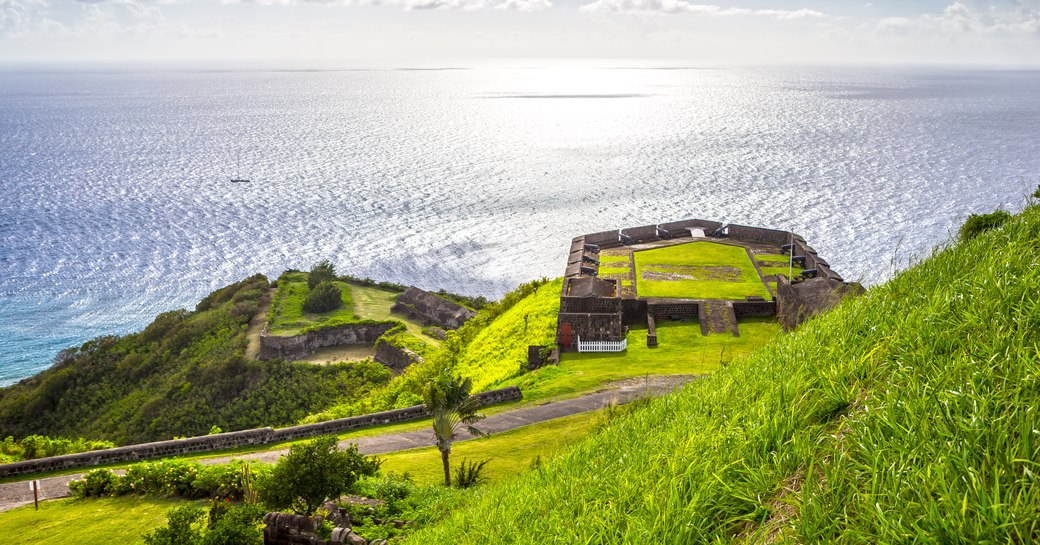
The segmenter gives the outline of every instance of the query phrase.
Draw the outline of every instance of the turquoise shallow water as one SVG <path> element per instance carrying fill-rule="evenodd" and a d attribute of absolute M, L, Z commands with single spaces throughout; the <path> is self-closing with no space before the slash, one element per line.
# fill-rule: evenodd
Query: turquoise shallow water
<path fill-rule="evenodd" d="M 874 284 L 950 237 L 969 212 L 1016 207 L 1040 181 L 1040 73 L 917 69 L 531 69 L 490 70 L 287 72 L 133 72 L 69 73 L 8 71 L 0 81 L 0 385 L 44 369 L 59 349 L 101 334 L 119 334 L 143 327 L 157 312 L 191 305 L 211 290 L 259 271 L 271 276 L 330 257 L 344 273 L 495 297 L 530 277 L 562 275 L 564 252 L 574 234 L 689 217 L 791 229 L 801 233 L 847 278 Z M 236 176 L 249 177 L 250 184 L 229 183 Z"/>

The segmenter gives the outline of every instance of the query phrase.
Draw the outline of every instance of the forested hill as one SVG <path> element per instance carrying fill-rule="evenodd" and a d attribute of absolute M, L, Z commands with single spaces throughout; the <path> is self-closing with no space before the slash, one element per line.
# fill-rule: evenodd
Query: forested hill
<path fill-rule="evenodd" d="M 627 417 L 620 418 L 564 455 L 518 478 L 486 489 L 467 506 L 411 537 L 410 543 L 908 543 L 1037 543 L 1040 539 L 1040 209 L 1035 203 L 1014 219 L 1004 212 L 970 219 L 958 244 L 942 250 L 888 282 L 803 325 L 799 330 L 673 395 L 654 400 Z"/>
<path fill-rule="evenodd" d="M 263 275 L 257 275 L 210 293 L 193 311 L 180 310 L 163 313 L 141 332 L 119 337 L 101 337 L 59 354 L 52 368 L 0 391 L 0 437 L 36 434 L 111 440 L 122 444 L 206 434 L 216 426 L 226 431 L 255 427 L 288 425 L 341 399 L 358 396 L 390 379 L 390 373 L 383 366 L 368 362 L 320 366 L 273 361 L 256 361 L 245 358 L 246 330 L 269 283 Z"/>

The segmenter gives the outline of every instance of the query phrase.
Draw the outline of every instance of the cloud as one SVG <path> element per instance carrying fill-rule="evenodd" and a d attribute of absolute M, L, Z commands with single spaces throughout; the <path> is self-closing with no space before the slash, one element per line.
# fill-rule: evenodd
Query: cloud
<path fill-rule="evenodd" d="M 495 6 L 496 9 L 521 11 L 530 12 L 537 11 L 550 8 L 552 5 L 549 0 L 507 0 Z"/>
<path fill-rule="evenodd" d="M 807 9 L 790 10 L 764 9 L 755 10 L 746 8 L 734 7 L 723 8 L 719 6 L 710 4 L 695 4 L 682 0 L 596 0 L 580 7 L 580 11 L 587 13 L 642 13 L 707 15 L 724 17 L 731 16 L 757 16 L 766 17 L 782 20 L 791 20 L 827 17 L 825 13 L 819 11 Z"/>
<path fill-rule="evenodd" d="M 888 17 L 880 20 L 875 27 L 874 32 L 880 36 L 904 36 L 909 34 L 913 24 L 910 18 L 902 17 Z"/>

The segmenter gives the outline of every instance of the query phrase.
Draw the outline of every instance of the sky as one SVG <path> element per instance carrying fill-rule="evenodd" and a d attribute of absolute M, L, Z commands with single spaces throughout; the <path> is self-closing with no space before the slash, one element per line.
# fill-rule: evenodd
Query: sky
<path fill-rule="evenodd" d="M 194 64 L 274 63 L 287 68 L 388 66 L 523 65 L 545 62 L 657 63 L 666 65 L 725 64 L 936 64 L 1004 66 L 1040 66 L 1040 0 L 938 1 L 738 0 L 700 3 L 707 0 L 0 0 L 0 63 L 188 62 Z"/>

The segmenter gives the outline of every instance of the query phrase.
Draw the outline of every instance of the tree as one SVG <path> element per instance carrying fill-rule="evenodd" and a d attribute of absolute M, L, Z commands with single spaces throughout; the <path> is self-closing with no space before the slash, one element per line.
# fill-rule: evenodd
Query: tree
<path fill-rule="evenodd" d="M 342 304 L 342 296 L 340 288 L 327 281 L 319 284 L 308 294 L 303 303 L 303 310 L 307 312 L 318 313 L 328 312 L 337 308 Z"/>
<path fill-rule="evenodd" d="M 302 444 L 292 445 L 287 455 L 279 460 L 260 489 L 260 500 L 273 509 L 288 508 L 300 514 L 312 515 L 327 498 L 335 498 L 349 491 L 361 476 L 374 476 L 382 462 L 376 458 L 359 454 L 356 443 L 345 450 L 338 450 L 335 436 L 323 436 Z"/>
<path fill-rule="evenodd" d="M 335 269 L 332 263 L 326 259 L 314 264 L 308 276 L 308 288 L 312 290 L 317 286 L 323 282 L 331 282 L 336 279 Z"/>
<path fill-rule="evenodd" d="M 432 424 L 437 446 L 441 454 L 446 487 L 451 485 L 451 477 L 449 459 L 452 443 L 460 429 L 464 429 L 473 435 L 484 436 L 488 434 L 472 425 L 483 419 L 485 415 L 476 413 L 480 403 L 479 398 L 470 395 L 471 379 L 467 378 L 463 379 L 453 374 L 449 369 L 444 369 L 430 385 L 424 396 L 425 407 L 433 416 Z"/>

